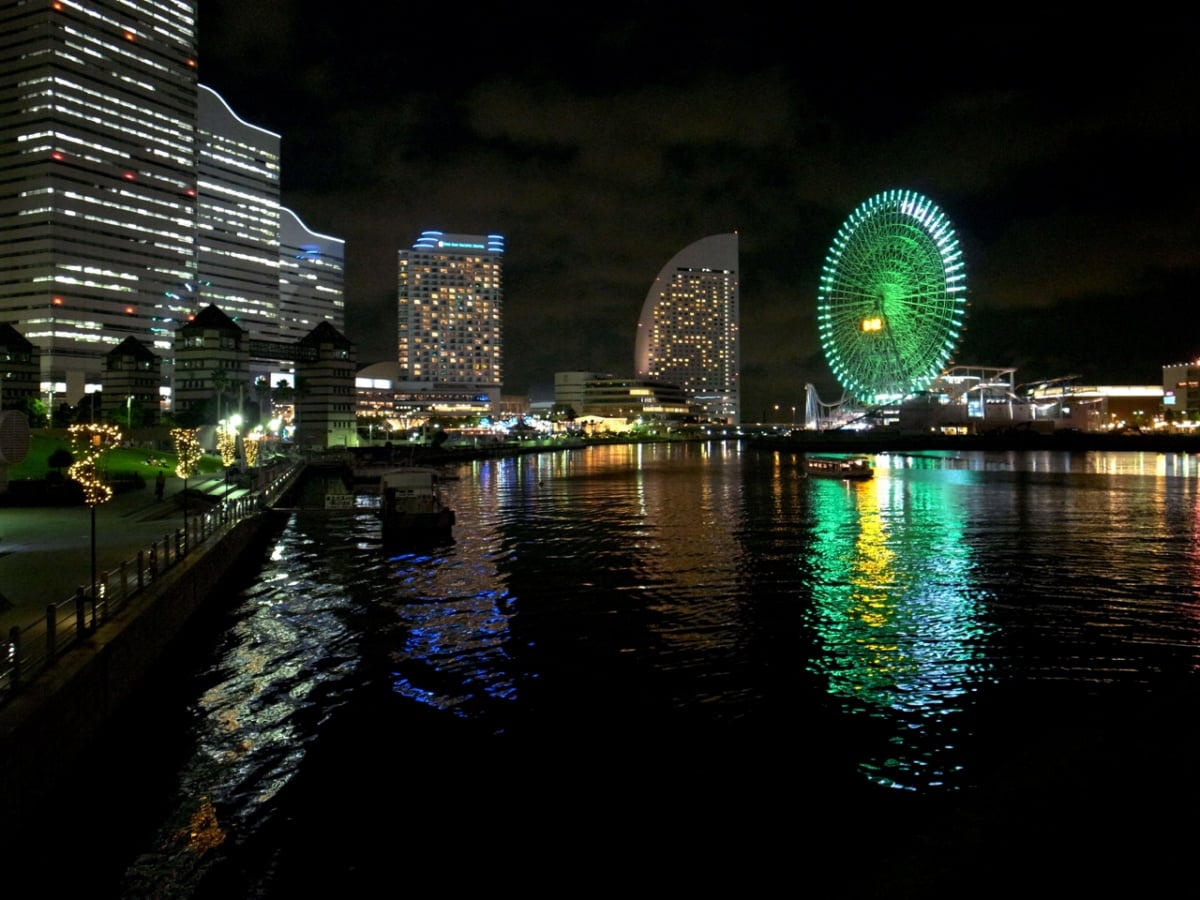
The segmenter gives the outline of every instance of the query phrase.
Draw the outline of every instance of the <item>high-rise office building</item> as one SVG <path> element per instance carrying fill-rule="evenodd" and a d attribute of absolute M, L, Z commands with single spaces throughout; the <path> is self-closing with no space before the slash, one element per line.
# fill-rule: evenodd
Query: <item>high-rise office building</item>
<path fill-rule="evenodd" d="M 345 240 L 310 230 L 292 210 L 281 206 L 279 241 L 280 256 L 278 330 L 280 340 L 290 344 L 305 339 L 321 322 L 327 322 L 340 333 L 345 331 L 344 272 L 345 264 Z"/>
<path fill-rule="evenodd" d="M 502 384 L 503 294 L 502 287 L 504 241 L 501 235 L 471 235 L 424 231 L 410 250 L 399 250 L 398 327 L 398 360 L 410 390 L 423 385 L 430 396 L 443 395 L 459 413 L 497 408 Z"/>
<path fill-rule="evenodd" d="M 271 357 L 271 349 L 255 345 L 255 341 L 279 341 L 280 213 L 280 135 L 241 120 L 216 92 L 201 84 L 198 95 L 197 272 L 200 279 L 193 297 L 184 297 L 183 309 L 173 302 L 169 315 L 175 325 L 209 305 L 214 305 L 249 334 L 250 380 L 266 376 L 279 365 Z"/>
<path fill-rule="evenodd" d="M 738 237 L 736 233 L 708 236 L 682 249 L 661 269 L 644 302 L 635 343 L 635 370 L 637 377 L 679 385 L 693 402 L 703 408 L 708 420 L 740 425 L 740 374 Z"/>
<path fill-rule="evenodd" d="M 196 2 L 148 2 L 132 5 L 114 0 L 82 0 L 70 3 L 9 2 L 0 6 L 0 234 L 0 318 L 40 349 L 40 395 L 52 405 L 77 402 L 104 383 L 108 353 L 132 336 L 162 358 L 164 397 L 175 383 L 175 331 L 209 306 L 216 306 L 247 333 L 250 390 L 260 377 L 294 372 L 295 347 L 321 320 L 343 329 L 343 241 L 310 231 L 280 203 L 280 135 L 241 120 L 215 91 L 196 82 Z M 204 372 L 186 372 L 189 393 L 211 390 Z"/>
<path fill-rule="evenodd" d="M 194 280 L 196 220 L 196 3 L 185 0 L 146 0 L 134 6 L 114 0 L 62 3 L 46 1 L 0 4 L 0 262 L 0 317 L 40 349 L 43 395 L 51 405 L 80 402 L 86 392 L 101 383 L 106 355 L 131 335 L 147 342 L 158 327 L 159 302 L 168 292 Z"/>
<path fill-rule="evenodd" d="M 344 329 L 344 240 L 309 230 L 296 213 L 280 205 L 280 135 L 242 120 L 214 90 L 200 84 L 198 111 L 198 189 L 197 282 L 183 307 L 186 316 L 213 304 L 247 332 L 248 379 L 252 387 L 263 379 L 273 386 L 283 381 L 295 386 L 296 347 L 323 321 L 339 332 Z M 177 307 L 169 315 L 178 320 Z"/>

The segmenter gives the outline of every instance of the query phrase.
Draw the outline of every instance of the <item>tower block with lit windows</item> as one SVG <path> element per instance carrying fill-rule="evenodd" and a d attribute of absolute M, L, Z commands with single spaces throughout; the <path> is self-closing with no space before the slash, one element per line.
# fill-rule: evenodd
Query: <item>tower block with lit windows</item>
<path fill-rule="evenodd" d="M 246 332 L 250 381 L 294 379 L 292 350 L 320 321 L 343 329 L 344 241 L 309 230 L 296 215 L 280 206 L 280 135 L 241 120 L 215 91 L 198 83 L 196 0 L 77 0 L 69 3 L 0 3 L 0 154 L 0 318 L 39 350 L 38 392 L 50 405 L 75 404 L 105 384 L 107 355 L 133 337 L 161 359 L 160 405 L 181 412 L 174 396 L 176 330 L 208 306 L 216 305 Z M 178 376 L 189 382 L 183 406 L 194 405 L 197 371 Z"/>
<path fill-rule="evenodd" d="M 499 235 L 474 235 L 424 231 L 411 249 L 399 251 L 398 292 L 398 360 L 404 381 L 397 403 L 406 407 L 418 403 L 424 408 L 407 410 L 413 413 L 466 416 L 496 411 L 502 387 L 503 291 L 504 238 Z"/>
<path fill-rule="evenodd" d="M 80 402 L 88 386 L 101 384 L 106 355 L 130 336 L 149 340 L 159 299 L 193 271 L 196 224 L 196 3 L 148 0 L 136 7 L 112 0 L 81 3 L 0 3 L 0 145 L 6 148 L 0 164 L 0 316 L 40 349 L 43 384 L 70 403 Z"/>
<path fill-rule="evenodd" d="M 682 249 L 661 269 L 645 299 L 635 341 L 635 372 L 638 377 L 680 386 L 693 403 L 700 406 L 707 421 L 740 425 L 740 373 L 738 239 L 737 233 L 708 236 Z"/>

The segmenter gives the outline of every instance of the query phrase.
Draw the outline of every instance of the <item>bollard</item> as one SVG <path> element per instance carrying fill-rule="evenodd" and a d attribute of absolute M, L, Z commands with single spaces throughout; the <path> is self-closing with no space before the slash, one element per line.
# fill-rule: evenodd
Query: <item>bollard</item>
<path fill-rule="evenodd" d="M 139 549 L 137 556 L 137 579 L 139 592 L 144 589 L 145 583 L 144 576 L 145 570 L 144 551 Z"/>

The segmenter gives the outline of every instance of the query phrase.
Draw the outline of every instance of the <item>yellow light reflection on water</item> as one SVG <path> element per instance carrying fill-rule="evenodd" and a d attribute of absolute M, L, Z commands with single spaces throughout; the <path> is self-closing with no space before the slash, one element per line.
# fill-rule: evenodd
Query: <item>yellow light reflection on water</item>
<path fill-rule="evenodd" d="M 870 777 L 897 787 L 914 788 L 943 785 L 959 766 L 951 750 L 957 739 L 952 720 L 978 676 L 974 648 L 981 634 L 977 599 L 970 584 L 971 548 L 963 538 L 964 514 L 959 485 L 892 477 L 885 467 L 877 467 L 872 481 L 856 483 L 813 480 L 810 485 L 814 524 L 814 600 L 810 615 L 819 646 L 810 666 L 824 678 L 830 694 L 843 699 L 846 712 L 894 721 L 893 736 L 876 757 L 859 762 Z"/>

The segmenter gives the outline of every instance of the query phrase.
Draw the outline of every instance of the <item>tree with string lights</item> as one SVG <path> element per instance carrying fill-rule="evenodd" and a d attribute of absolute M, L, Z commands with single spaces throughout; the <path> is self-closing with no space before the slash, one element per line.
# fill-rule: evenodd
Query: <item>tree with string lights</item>
<path fill-rule="evenodd" d="M 91 583 L 92 629 L 96 628 L 96 597 L 97 587 L 96 564 L 96 507 L 113 497 L 113 489 L 103 480 L 99 468 L 99 463 L 104 453 L 120 443 L 122 436 L 120 429 L 114 425 L 89 423 L 71 425 L 68 430 L 70 437 L 74 461 L 68 470 L 68 475 L 82 486 L 85 501 L 91 512 Z"/>
<path fill-rule="evenodd" d="M 173 428 L 170 433 L 177 459 L 175 474 L 183 480 L 183 500 L 184 542 L 185 552 L 188 547 L 187 480 L 195 471 L 202 456 L 202 450 L 198 437 L 198 428 Z"/>

